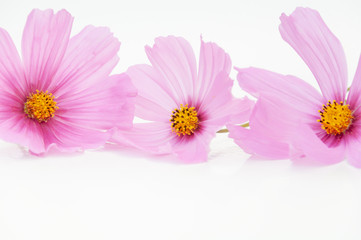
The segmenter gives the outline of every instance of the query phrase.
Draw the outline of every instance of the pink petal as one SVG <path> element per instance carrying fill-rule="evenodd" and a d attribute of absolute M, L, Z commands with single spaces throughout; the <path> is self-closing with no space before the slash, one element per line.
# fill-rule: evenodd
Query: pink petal
<path fill-rule="evenodd" d="M 1 122 L 14 117 L 14 115 L 20 115 L 25 116 L 24 109 L 24 100 L 19 97 L 9 93 L 0 89 L 0 124 L 2 123 Z"/>
<path fill-rule="evenodd" d="M 138 95 L 136 99 L 136 108 L 135 112 L 136 116 L 146 120 L 155 121 L 169 122 L 172 112 L 174 108 L 179 107 L 177 103 L 178 101 L 172 94 L 169 90 L 165 85 L 167 82 L 163 77 L 157 70 L 150 66 L 146 65 L 136 65 L 131 67 L 127 71 L 127 73 L 130 77 L 133 83 L 138 90 Z"/>
<path fill-rule="evenodd" d="M 194 85 L 197 73 L 195 56 L 191 47 L 187 41 L 180 37 L 169 36 L 167 37 L 159 37 L 155 40 L 155 44 L 151 49 L 148 45 L 145 49 L 152 66 L 158 70 L 163 76 L 165 81 L 158 85 L 161 86 L 178 99 L 177 106 L 188 103 L 194 94 Z"/>
<path fill-rule="evenodd" d="M 346 136 L 345 143 L 346 141 L 347 154 L 347 158 L 349 163 L 354 166 L 358 168 L 361 168 L 361 157 L 360 159 L 361 154 L 361 150 L 360 146 L 361 142 L 361 124 L 358 120 L 353 126 L 352 132 L 351 132 L 349 136 Z"/>
<path fill-rule="evenodd" d="M 257 158 L 280 159 L 287 159 L 290 155 L 289 150 L 289 146 L 287 143 L 279 141 L 270 135 L 267 135 L 259 131 L 255 131 L 252 129 L 247 129 L 240 126 L 230 125 L 226 125 L 230 133 L 229 137 L 234 139 L 235 143 L 239 145 L 245 152 L 251 154 Z"/>
<path fill-rule="evenodd" d="M 230 105 L 230 109 L 229 114 L 230 112 L 231 117 L 228 123 L 233 124 L 238 124 L 248 122 L 251 114 L 255 105 L 255 102 L 251 100 L 246 97 L 245 97 L 241 99 L 234 99 Z M 217 114 L 221 115 L 221 112 Z"/>
<path fill-rule="evenodd" d="M 315 120 L 319 118 L 318 110 L 322 109 L 323 100 L 321 95 L 310 85 L 304 81 L 293 76 L 286 76 L 265 70 L 254 68 L 249 68 L 245 69 L 235 69 L 239 72 L 237 77 L 240 87 L 257 98 L 260 94 L 269 93 L 274 94 L 283 100 L 283 102 L 288 103 L 298 110 L 302 112 L 306 115 L 314 116 Z"/>
<path fill-rule="evenodd" d="M 279 28 L 283 39 L 291 45 L 302 58 L 314 75 L 326 100 L 344 101 L 347 88 L 347 69 L 345 55 L 340 42 L 333 34 L 326 25 L 317 11 L 307 8 L 297 8 L 289 17 L 284 14 L 280 17 L 281 21 L 281 24 Z"/>
<path fill-rule="evenodd" d="M 223 106 L 209 112 L 207 116 L 207 120 L 203 123 L 217 126 L 218 128 L 223 126 L 226 124 L 240 124 L 248 122 L 254 106 L 254 102 L 246 97 L 242 99 L 233 99 Z"/>
<path fill-rule="evenodd" d="M 230 79 L 228 73 L 227 73 L 223 71 L 219 73 L 218 73 L 215 79 L 210 79 L 213 81 L 212 85 L 208 86 L 211 89 L 208 89 L 207 95 L 202 98 L 200 102 L 198 102 L 199 106 L 199 110 L 205 112 L 209 112 L 214 110 L 218 108 L 222 108 L 229 103 L 230 103 L 233 98 L 232 94 L 231 93 L 231 89 L 233 85 L 233 80 Z"/>
<path fill-rule="evenodd" d="M 224 50 L 214 43 L 210 42 L 206 43 L 201 39 L 201 47 L 199 64 L 199 68 L 198 79 L 195 83 L 195 93 L 194 97 L 196 100 L 196 102 L 204 102 L 208 103 L 212 99 L 218 96 L 219 92 L 225 91 L 228 96 L 226 100 L 231 98 L 230 89 L 233 83 L 234 82 L 229 79 L 229 75 L 231 67 L 231 61 L 229 56 Z M 225 96 L 222 96 L 218 99 L 224 99 Z M 222 73 L 222 77 L 218 76 Z"/>
<path fill-rule="evenodd" d="M 259 69 L 250 68 L 248 69 L 239 69 L 238 79 L 241 87 L 248 92 L 259 98 L 250 117 L 250 130 L 247 131 L 238 129 L 239 134 L 238 139 L 238 144 L 254 155 L 258 155 L 267 158 L 299 158 L 301 154 L 307 155 L 307 157 L 314 160 L 313 156 L 318 154 L 309 149 L 306 137 L 298 137 L 303 135 L 299 133 L 299 128 L 319 128 L 319 124 L 316 120 L 320 118 L 318 111 L 322 108 L 322 97 L 315 89 L 305 82 L 295 77 L 282 75 Z M 315 130 L 312 130 L 313 141 L 324 149 L 328 148 L 317 136 Z M 266 144 L 266 148 L 262 147 Z"/>
<path fill-rule="evenodd" d="M 151 123 L 142 123 L 134 124 L 134 126 L 131 130 L 123 131 L 119 131 L 113 135 L 112 140 L 114 142 L 125 145 L 135 147 L 144 151 L 149 152 L 155 154 L 168 154 L 172 152 L 170 142 L 176 135 L 171 132 L 171 123 L 153 122 Z"/>
<path fill-rule="evenodd" d="M 209 87 L 207 95 L 202 100 L 198 109 L 201 115 L 205 115 L 203 120 L 205 124 L 209 124 L 217 126 L 218 128 L 223 126 L 227 123 L 230 123 L 231 120 L 238 123 L 242 123 L 248 121 L 253 106 L 253 102 L 246 99 L 242 100 L 233 98 L 231 91 L 233 84 L 233 80 L 231 80 L 226 72 L 221 70 L 221 72 L 217 73 L 215 78 L 211 80 L 214 82 Z"/>
<path fill-rule="evenodd" d="M 315 133 L 309 126 L 305 125 L 300 125 L 296 130 L 292 138 L 292 142 L 296 149 L 300 149 L 305 156 L 307 160 L 314 162 L 319 162 L 325 164 L 333 164 L 337 163 L 341 161 L 345 158 L 345 153 L 346 153 L 344 144 L 340 144 L 336 147 L 328 147 Z M 298 158 L 295 160 L 303 160 Z"/>
<path fill-rule="evenodd" d="M 10 116 L 6 119 L 0 121 L 0 136 L 3 140 L 19 144 L 28 148 L 33 153 L 38 154 L 42 153 L 46 151 L 43 138 L 43 132 L 41 126 L 37 122 L 30 119 L 26 117 L 25 113 L 19 114 L 21 113 L 13 113 L 11 117 Z"/>
<path fill-rule="evenodd" d="M 53 94 L 60 97 L 65 92 L 67 92 L 67 88 L 72 88 L 80 91 L 100 82 L 107 78 L 115 66 L 118 61 L 117 51 L 119 50 L 120 44 L 118 40 L 113 35 L 108 28 L 101 27 L 87 26 L 77 35 L 71 38 L 62 63 L 60 66 L 51 86 L 49 87 Z"/>
<path fill-rule="evenodd" d="M 134 147 L 146 152 L 159 155 L 166 154 L 174 154 L 182 163 L 190 163 L 203 162 L 207 160 L 207 156 L 209 149 L 209 143 L 211 139 L 215 134 L 208 133 L 206 129 L 201 133 L 196 134 L 190 137 L 179 137 L 171 131 L 170 123 L 153 122 L 151 123 L 142 123 L 134 124 L 134 127 L 128 131 L 119 131 L 114 134 L 111 141 L 122 145 Z"/>
<path fill-rule="evenodd" d="M 199 77 L 196 83 L 196 90 L 198 93 L 195 97 L 198 104 L 200 113 L 204 116 L 203 124 L 216 126 L 216 131 L 227 123 L 231 121 L 232 115 L 234 120 L 241 121 L 248 121 L 252 107 L 252 103 L 247 99 L 243 101 L 234 99 L 231 92 L 231 89 L 234 81 L 229 78 L 229 74 L 231 67 L 231 61 L 229 56 L 224 51 L 224 50 L 213 43 L 206 43 L 201 40 L 201 48 L 199 68 Z"/>
<path fill-rule="evenodd" d="M 351 86 L 350 89 L 347 101 L 347 104 L 349 104 L 351 109 L 356 112 L 353 114 L 356 115 L 361 115 L 361 57 L 360 55 L 359 61 L 355 75 Z"/>
<path fill-rule="evenodd" d="M 289 148 L 290 142 L 290 136 L 297 126 L 296 122 L 293 119 L 301 114 L 282 103 L 282 99 L 278 99 L 276 95 L 262 95 L 258 100 L 255 106 L 250 117 L 250 129 L 244 129 L 240 127 L 230 125 L 226 125 L 230 132 L 229 137 L 233 138 L 237 144 L 247 152 L 256 156 L 264 158 L 275 159 L 289 158 L 290 156 Z"/>
<path fill-rule="evenodd" d="M 215 136 L 215 132 L 210 133 L 204 130 L 202 131 L 204 132 L 195 134 L 188 140 L 181 141 L 178 139 L 179 137 L 172 139 L 172 146 L 173 152 L 178 158 L 182 163 L 198 163 L 207 161 L 209 149 L 210 140 Z"/>
<path fill-rule="evenodd" d="M 27 93 L 25 89 L 25 79 L 24 72 L 20 58 L 16 48 L 11 38 L 5 29 L 0 28 L 0 83 L 2 89 L 8 92 L 12 93 L 20 98 L 26 97 Z"/>
<path fill-rule="evenodd" d="M 54 14 L 52 10 L 41 11 L 36 9 L 32 11 L 28 17 L 26 25 L 24 29 L 22 43 L 22 54 L 28 81 L 27 86 L 31 93 L 37 89 L 42 90 L 47 90 L 47 88 L 59 67 L 65 53 L 67 47 L 73 20 L 72 16 L 64 10 L 59 11 L 58 13 Z"/>
<path fill-rule="evenodd" d="M 42 125 L 42 131 L 44 135 L 44 142 L 47 152 L 51 147 L 55 147 L 59 150 L 65 152 L 72 152 L 80 150 L 89 149 L 93 149 L 98 147 L 104 144 L 111 136 L 113 132 L 111 131 L 100 131 L 96 129 L 90 128 L 86 125 L 77 125 L 76 122 L 64 121 L 58 118 L 53 118 L 46 123 Z"/>
<path fill-rule="evenodd" d="M 81 126 L 85 128 L 105 130 L 115 127 L 126 129 L 131 127 L 134 115 L 134 103 L 136 94 L 136 90 L 132 84 L 129 77 L 125 74 L 115 75 L 91 87 L 80 92 L 74 93 L 73 89 L 70 89 L 60 97 L 56 99 L 59 110 L 57 110 L 55 118 L 62 122 L 68 122 L 74 125 Z"/>

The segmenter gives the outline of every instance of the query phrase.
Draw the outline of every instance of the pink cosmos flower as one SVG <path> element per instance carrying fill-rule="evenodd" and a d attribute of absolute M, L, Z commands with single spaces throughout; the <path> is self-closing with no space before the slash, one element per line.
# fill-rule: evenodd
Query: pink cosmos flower
<path fill-rule="evenodd" d="M 127 73 L 138 90 L 138 95 L 136 99 L 135 115 L 149 122 L 135 124 L 131 131 L 120 131 L 115 135 L 113 140 L 119 143 L 124 143 L 154 154 L 175 154 L 181 162 L 192 163 L 206 161 L 210 142 L 218 129 L 234 118 L 241 122 L 248 121 L 252 102 L 247 99 L 241 100 L 232 98 L 231 89 L 233 82 L 229 77 L 231 66 L 231 60 L 224 50 L 213 43 L 206 43 L 201 40 L 201 47 L 199 69 L 197 73 L 196 59 L 189 43 L 181 37 L 170 36 L 157 38 L 153 47 L 146 46 L 145 50 L 152 65 L 136 65 L 129 68 Z"/>
<path fill-rule="evenodd" d="M 360 61 L 347 98 L 347 72 L 345 55 L 340 43 L 324 23 L 318 12 L 307 8 L 297 8 L 290 16 L 282 15 L 280 29 L 283 39 L 291 45 L 302 58 L 314 75 L 321 90 L 322 94 L 305 82 L 293 76 L 287 76 L 255 68 L 239 69 L 238 80 L 241 87 L 248 92 L 257 97 L 258 101 L 250 118 L 250 130 L 235 126 L 229 126 L 230 136 L 243 148 L 249 153 L 261 157 L 275 159 L 289 158 L 295 160 L 306 160 L 328 164 L 337 163 L 347 158 L 352 165 L 361 167 L 361 150 L 360 146 L 361 140 L 361 61 Z"/>
<path fill-rule="evenodd" d="M 15 45 L 7 32 L 0 28 L 0 137 L 5 140 L 20 144 L 28 148 L 33 154 L 40 154 L 48 151 L 52 146 L 62 151 L 72 151 L 89 148 L 95 148 L 106 142 L 112 133 L 111 129 L 116 127 L 127 128 L 132 127 L 133 111 L 132 97 L 134 99 L 136 92 L 129 79 L 125 74 L 109 76 L 118 59 L 117 54 L 120 43 L 107 28 L 87 26 L 80 33 L 69 39 L 73 18 L 65 9 L 54 14 L 52 10 L 41 11 L 33 10 L 28 17 L 22 40 L 22 60 L 18 54 Z"/>

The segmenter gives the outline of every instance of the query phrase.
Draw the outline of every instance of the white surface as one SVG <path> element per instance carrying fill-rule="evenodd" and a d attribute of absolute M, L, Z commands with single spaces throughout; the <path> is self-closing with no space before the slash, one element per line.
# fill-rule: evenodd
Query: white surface
<path fill-rule="evenodd" d="M 167 162 L 169 157 L 157 158 L 108 145 L 100 151 L 89 151 L 85 153 L 37 158 L 13 144 L 0 142 L 0 240 L 25 239 L 48 240 L 63 239 L 196 239 L 288 239 L 354 239 L 361 240 L 361 189 L 361 170 L 353 168 L 346 163 L 325 167 L 296 166 L 289 161 L 253 161 L 225 135 L 219 135 L 212 143 L 208 163 L 193 165 L 179 165 Z M 109 26 L 123 44 L 119 53 L 120 60 L 115 72 L 124 71 L 130 65 L 147 62 L 143 47 L 147 44 L 151 45 L 155 36 L 172 34 L 182 36 L 189 40 L 198 54 L 200 33 L 206 41 L 215 41 L 230 54 L 234 64 L 239 67 L 256 66 L 284 73 L 293 74 L 316 84 L 308 68 L 292 49 L 282 40 L 278 31 L 279 16 L 282 12 L 291 13 L 296 6 L 308 6 L 319 10 L 327 24 L 342 42 L 348 59 L 349 75 L 352 80 L 361 48 L 361 6 L 358 1 L 250 1 L 145 1 L 30 1 L 3 1 L 0 10 L 0 26 L 7 29 L 19 45 L 26 17 L 32 8 L 66 8 L 75 18 L 73 34 L 88 24 Z M 242 94 L 236 83 L 234 91 L 237 96 Z"/>

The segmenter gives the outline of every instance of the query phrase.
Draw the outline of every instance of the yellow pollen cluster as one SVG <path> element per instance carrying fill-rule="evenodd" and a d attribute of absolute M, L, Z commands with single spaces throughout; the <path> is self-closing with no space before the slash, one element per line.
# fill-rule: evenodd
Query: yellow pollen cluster
<path fill-rule="evenodd" d="M 56 104 L 57 104 L 54 100 L 54 96 L 50 93 L 37 90 L 36 89 L 36 93 L 32 94 L 29 95 L 25 104 L 24 105 L 24 112 L 27 114 L 29 118 L 36 119 L 39 123 L 43 122 L 47 122 L 51 117 L 54 117 L 54 114 L 57 109 L 59 109 Z"/>
<path fill-rule="evenodd" d="M 351 120 L 355 118 L 352 116 L 352 112 L 349 108 L 349 105 L 342 105 L 345 104 L 341 101 L 339 104 L 334 100 L 333 102 L 329 101 L 327 105 L 323 105 L 323 106 L 322 110 L 319 110 L 320 115 L 321 119 L 317 120 L 323 125 L 321 127 L 328 133 L 326 134 L 338 135 L 345 132 L 349 127 L 353 121 Z"/>
<path fill-rule="evenodd" d="M 199 122 L 197 115 L 197 112 L 194 107 L 188 107 L 188 104 L 184 105 L 184 107 L 182 103 L 179 109 L 174 109 L 174 110 L 171 117 L 170 122 L 172 122 L 172 132 L 175 132 L 178 136 L 185 135 L 189 135 L 193 134 L 196 129 L 198 128 Z"/>

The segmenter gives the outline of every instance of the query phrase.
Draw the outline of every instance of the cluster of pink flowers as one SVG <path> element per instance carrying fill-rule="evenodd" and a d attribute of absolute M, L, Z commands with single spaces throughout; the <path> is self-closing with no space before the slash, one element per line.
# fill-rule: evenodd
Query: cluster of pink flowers
<path fill-rule="evenodd" d="M 193 163 L 206 161 L 211 140 L 223 126 L 227 126 L 229 136 L 245 151 L 255 157 L 266 159 L 290 159 L 296 161 L 307 161 L 331 164 L 347 159 L 352 166 L 361 167 L 361 108 L 361 62 L 358 67 L 353 82 L 348 91 L 346 60 L 341 44 L 328 28 L 316 10 L 298 7 L 291 15 L 281 15 L 280 31 L 283 39 L 293 47 L 309 67 L 317 81 L 322 94 L 304 81 L 294 76 L 280 74 L 257 68 L 235 68 L 238 72 L 237 80 L 241 88 L 253 96 L 255 100 L 233 98 L 231 91 L 234 82 L 229 76 L 232 66 L 230 56 L 215 43 L 201 41 L 198 67 L 192 47 L 184 38 L 171 36 L 156 38 L 153 46 L 144 48 L 151 65 L 141 64 L 129 67 L 126 73 L 110 75 L 118 60 L 117 52 L 121 44 L 106 27 L 87 26 L 75 36 L 70 37 L 73 18 L 65 9 L 56 13 L 51 10 L 33 10 L 28 17 L 23 33 L 21 58 L 8 32 L 0 27 L 0 138 L 25 146 L 32 154 L 42 155 L 51 149 L 70 152 L 99 147 L 108 142 L 131 147 L 154 154 L 173 154 L 180 162 Z M 133 123 L 134 116 L 143 119 L 144 123 Z"/>

